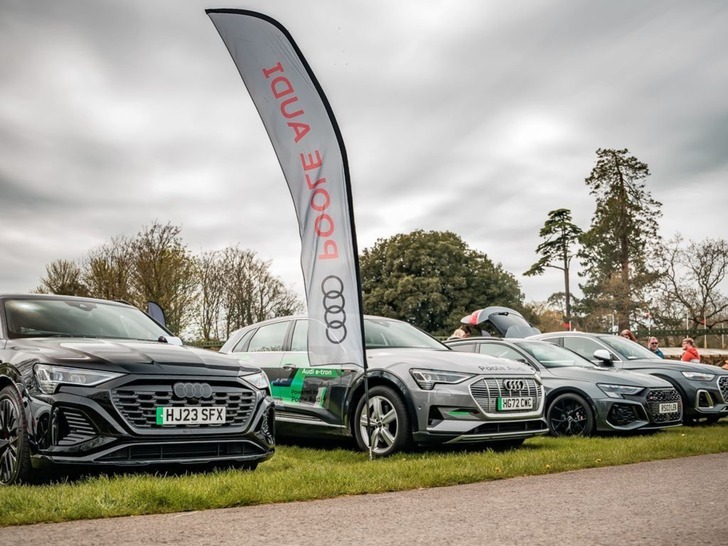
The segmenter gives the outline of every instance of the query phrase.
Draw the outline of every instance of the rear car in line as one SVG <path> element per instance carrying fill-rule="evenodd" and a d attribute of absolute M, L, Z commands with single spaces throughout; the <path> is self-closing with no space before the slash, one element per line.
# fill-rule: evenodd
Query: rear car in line
<path fill-rule="evenodd" d="M 278 433 L 291 436 L 322 437 L 333 435 L 354 437 L 361 450 L 369 450 L 370 436 L 367 432 L 367 420 L 372 428 L 371 438 L 372 452 L 378 456 L 385 456 L 414 445 L 439 444 L 482 444 L 518 446 L 527 438 L 549 432 L 543 417 L 544 390 L 538 374 L 529 366 L 507 360 L 455 352 L 418 328 L 399 320 L 370 316 L 364 319 L 369 388 L 368 421 L 365 399 L 363 368 L 345 364 L 316 367 L 310 366 L 307 349 L 308 318 L 300 316 L 278 318 L 251 325 L 234 332 L 220 350 L 234 356 L 244 365 L 254 363 L 262 368 L 268 376 L 276 406 L 276 429 Z"/>
<path fill-rule="evenodd" d="M 715 366 L 703 364 L 694 364 L 671 360 L 662 359 L 640 344 L 616 335 L 579 332 L 555 332 L 533 336 L 527 338 L 545 340 L 570 349 L 596 364 L 649 374 L 665 380 L 672 384 L 680 394 L 683 402 L 683 420 L 684 424 L 713 423 L 728 415 L 728 371 Z"/>
<path fill-rule="evenodd" d="M 473 338 L 445 341 L 447 345 L 458 351 L 471 352 L 524 362 L 540 372 L 546 391 L 546 405 L 545 414 L 552 436 L 587 436 L 597 432 L 618 432 L 653 431 L 682 424 L 682 400 L 676 389 L 668 382 L 653 376 L 609 367 L 599 367 L 573 352 L 548 342 L 535 340 L 480 338 Z"/>
<path fill-rule="evenodd" d="M 230 464 L 251 470 L 274 454 L 274 407 L 266 377 L 258 367 L 242 366 L 234 359 L 205 350 L 181 345 L 181 341 L 146 314 L 128 304 L 97 299 L 46 295 L 0 295 L 0 483 L 11 484 L 31 480 L 35 470 L 47 463 L 115 467 L 162 466 L 188 464 Z"/>

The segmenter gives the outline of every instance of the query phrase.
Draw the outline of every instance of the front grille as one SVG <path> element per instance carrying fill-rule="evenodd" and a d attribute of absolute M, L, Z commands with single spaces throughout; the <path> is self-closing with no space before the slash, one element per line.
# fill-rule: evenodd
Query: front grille
<path fill-rule="evenodd" d="M 211 384 L 212 396 L 208 398 L 178 398 L 173 391 L 173 382 L 152 384 L 132 384 L 113 390 L 111 396 L 113 404 L 125 420 L 134 428 L 143 429 L 162 428 L 166 429 L 185 428 L 215 429 L 247 426 L 255 409 L 256 393 L 237 384 Z M 170 425 L 161 426 L 156 423 L 156 407 L 201 407 L 222 406 L 226 407 L 226 420 L 224 424 Z"/>
<path fill-rule="evenodd" d="M 680 395 L 676 389 L 653 389 L 649 390 L 646 396 L 647 404 L 647 408 L 650 418 L 653 423 L 660 423 L 674 421 L 679 421 L 682 417 L 682 401 Z M 677 401 L 678 407 L 678 412 L 660 413 L 659 408 L 661 403 L 671 403 Z"/>
<path fill-rule="evenodd" d="M 168 443 L 158 444 L 142 444 L 126 446 L 104 455 L 97 460 L 101 461 L 122 464 L 126 462 L 150 462 L 210 460 L 232 459 L 256 455 L 262 455 L 266 452 L 259 446 L 252 442 L 243 440 L 244 441 L 202 442 Z"/>
<path fill-rule="evenodd" d="M 515 415 L 534 412 L 540 407 L 542 398 L 542 390 L 536 381 L 532 378 L 488 378 L 477 381 L 470 385 L 470 391 L 472 396 L 483 412 L 488 414 L 511 415 Z M 533 401 L 533 408 L 528 410 L 500 411 L 497 410 L 497 402 L 499 397 L 531 398 Z M 504 382 L 515 379 L 523 383 L 523 388 L 515 390 L 509 390 L 505 388 Z"/>
<path fill-rule="evenodd" d="M 728 403 L 728 376 L 723 376 L 718 378 L 718 386 L 720 390 L 724 403 Z"/>

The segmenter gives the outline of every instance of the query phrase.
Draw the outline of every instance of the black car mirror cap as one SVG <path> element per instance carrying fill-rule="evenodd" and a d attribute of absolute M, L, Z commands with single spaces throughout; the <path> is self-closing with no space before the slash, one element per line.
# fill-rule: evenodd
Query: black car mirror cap
<path fill-rule="evenodd" d="M 593 356 L 598 360 L 601 365 L 609 366 L 613 366 L 613 362 L 612 355 L 607 350 L 603 349 L 599 349 L 593 352 Z"/>

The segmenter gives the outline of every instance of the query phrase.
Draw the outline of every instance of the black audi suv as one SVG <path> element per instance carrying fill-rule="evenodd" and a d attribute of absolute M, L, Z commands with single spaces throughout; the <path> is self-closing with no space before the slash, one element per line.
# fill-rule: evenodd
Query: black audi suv
<path fill-rule="evenodd" d="M 206 350 L 186 346 L 152 318 L 129 304 L 98 299 L 44 295 L 0 295 L 0 484 L 14 484 L 32 479 L 35 470 L 47 463 L 79 465 L 129 466 L 226 463 L 250 470 L 274 454 L 274 408 L 266 375 L 257 367 L 240 365 L 235 359 Z"/>

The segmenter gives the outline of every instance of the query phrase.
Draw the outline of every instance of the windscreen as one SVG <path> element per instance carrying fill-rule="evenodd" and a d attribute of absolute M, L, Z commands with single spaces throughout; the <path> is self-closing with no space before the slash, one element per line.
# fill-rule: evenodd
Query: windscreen
<path fill-rule="evenodd" d="M 626 360 L 648 359 L 659 360 L 663 360 L 658 355 L 637 343 L 620 336 L 610 335 L 600 336 L 599 339 Z"/>
<path fill-rule="evenodd" d="M 143 340 L 158 340 L 160 336 L 169 337 L 169 333 L 138 309 L 126 305 L 96 301 L 47 299 L 34 299 L 12 299 L 3 301 L 3 309 L 10 338 L 53 337 L 109 338 Z"/>
<path fill-rule="evenodd" d="M 365 318 L 364 324 L 365 330 L 365 341 L 367 349 L 387 348 L 391 347 L 406 348 L 425 348 L 441 350 L 449 350 L 444 345 L 426 333 L 411 325 L 401 321 L 379 318 Z"/>
<path fill-rule="evenodd" d="M 570 350 L 561 347 L 547 342 L 540 342 L 533 341 L 529 342 L 518 342 L 518 347 L 529 353 L 534 358 L 547 368 L 551 368 L 573 366 L 578 366 L 588 368 L 594 368 L 593 363 Z"/>

